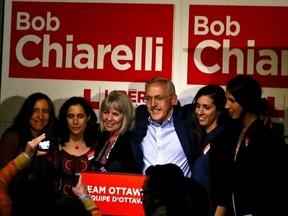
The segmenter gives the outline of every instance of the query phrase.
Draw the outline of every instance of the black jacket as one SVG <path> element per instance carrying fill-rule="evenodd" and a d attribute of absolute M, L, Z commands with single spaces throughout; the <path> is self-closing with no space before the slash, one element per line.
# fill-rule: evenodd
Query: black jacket
<path fill-rule="evenodd" d="M 178 106 L 173 106 L 173 118 L 175 129 L 189 163 L 190 169 L 192 169 L 194 161 L 196 157 L 196 150 L 198 145 L 192 130 L 191 124 L 192 118 L 192 108 L 186 106 L 182 107 Z M 139 171 L 141 172 L 144 165 L 143 158 L 143 153 L 141 149 L 141 143 L 147 132 L 149 113 L 147 110 L 146 105 L 141 105 L 136 108 L 136 127 L 132 135 L 131 140 L 132 149 L 138 165 Z"/>
<path fill-rule="evenodd" d="M 130 139 L 131 135 L 128 131 L 125 135 L 120 135 L 116 141 L 114 146 L 111 151 L 109 155 L 109 157 L 105 166 L 105 169 L 110 172 L 131 173 L 135 173 L 135 174 L 139 173 L 138 170 L 135 159 L 133 155 L 130 143 Z M 97 142 L 95 154 L 95 160 L 104 146 L 106 142 L 109 138 L 109 136 L 108 132 L 101 133 L 100 129 L 99 131 L 98 129 L 97 136 Z M 96 169 L 99 168 L 99 167 L 96 162 Z"/>

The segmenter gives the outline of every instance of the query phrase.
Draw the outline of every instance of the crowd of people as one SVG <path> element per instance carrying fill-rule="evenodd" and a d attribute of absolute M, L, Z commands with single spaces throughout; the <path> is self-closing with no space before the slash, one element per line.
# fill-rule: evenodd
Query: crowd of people
<path fill-rule="evenodd" d="M 101 102 L 98 119 L 92 107 L 83 97 L 71 97 L 64 102 L 56 117 L 51 99 L 43 93 L 36 93 L 28 96 L 11 126 L 3 134 L 0 141 L 0 216 L 14 216 L 22 214 L 39 215 L 39 207 L 45 203 L 46 210 L 40 215 L 102 215 L 101 211 L 91 199 L 80 173 L 85 171 L 129 173 L 147 175 L 142 187 L 141 196 L 145 216 L 193 215 L 200 216 L 244 216 L 284 215 L 288 212 L 285 208 L 288 198 L 288 181 L 286 173 L 288 166 L 288 154 L 286 142 L 279 141 L 279 136 L 264 122 L 271 122 L 269 116 L 263 114 L 263 105 L 262 90 L 258 81 L 247 75 L 238 75 L 227 83 L 226 89 L 214 83 L 204 86 L 198 90 L 191 103 L 181 106 L 173 82 L 165 78 L 158 77 L 148 80 L 145 85 L 145 103 L 135 108 L 127 95 L 114 90 Z M 46 149 L 39 149 L 39 143 L 49 140 L 51 146 Z"/>

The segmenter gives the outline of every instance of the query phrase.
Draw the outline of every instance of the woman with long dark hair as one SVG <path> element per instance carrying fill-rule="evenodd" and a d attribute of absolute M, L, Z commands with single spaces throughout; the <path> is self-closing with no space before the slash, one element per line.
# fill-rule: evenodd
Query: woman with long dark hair
<path fill-rule="evenodd" d="M 221 86 L 214 84 L 210 84 L 199 89 L 194 98 L 193 103 L 194 111 L 193 113 L 198 121 L 195 121 L 196 126 L 194 127 L 204 131 L 204 136 L 200 146 L 200 151 L 198 156 L 194 163 L 192 171 L 192 178 L 193 178 L 204 186 L 210 199 L 210 216 L 215 216 L 213 215 L 221 216 L 228 215 L 231 208 L 231 170 L 233 159 L 231 156 L 231 140 L 227 131 L 226 126 L 227 121 L 225 119 L 228 117 L 225 108 L 226 99 L 225 95 L 225 91 Z"/>
<path fill-rule="evenodd" d="M 247 75 L 239 75 L 230 80 L 227 85 L 226 92 L 227 101 L 225 107 L 228 111 L 231 117 L 235 122 L 231 128 L 231 134 L 233 134 L 234 140 L 232 144 L 234 148 L 234 159 L 232 184 L 233 194 L 233 202 L 234 210 L 236 215 L 287 215 L 286 205 L 287 203 L 287 155 L 285 152 L 285 146 L 280 144 L 277 140 L 270 128 L 266 127 L 260 119 L 261 105 L 262 89 L 258 81 Z"/>
<path fill-rule="evenodd" d="M 14 121 L 10 127 L 5 131 L 1 138 L 0 145 L 0 169 L 4 167 L 6 164 L 12 160 L 18 155 L 25 150 L 27 142 L 39 136 L 40 134 L 45 133 L 47 137 L 53 137 L 55 132 L 55 121 L 56 119 L 53 104 L 51 100 L 47 95 L 40 92 L 38 92 L 31 95 L 26 99 Z"/>

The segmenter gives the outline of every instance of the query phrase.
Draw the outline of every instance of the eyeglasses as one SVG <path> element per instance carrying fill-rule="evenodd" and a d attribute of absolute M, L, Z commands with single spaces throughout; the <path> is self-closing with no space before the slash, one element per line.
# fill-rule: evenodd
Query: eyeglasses
<path fill-rule="evenodd" d="M 159 103 L 163 102 L 169 97 L 173 95 L 174 94 L 171 94 L 167 96 L 162 96 L 158 95 L 154 96 L 148 96 L 145 98 L 145 102 L 149 104 L 151 104 L 154 98 L 154 102 Z"/>
<path fill-rule="evenodd" d="M 149 191 L 147 190 L 142 190 L 144 189 L 140 190 L 140 194 L 142 197 L 146 195 L 145 194 L 149 193 Z"/>

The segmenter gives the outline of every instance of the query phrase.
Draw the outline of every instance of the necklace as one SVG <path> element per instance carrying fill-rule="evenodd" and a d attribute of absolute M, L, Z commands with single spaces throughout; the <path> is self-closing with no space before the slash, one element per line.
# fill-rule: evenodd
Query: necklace
<path fill-rule="evenodd" d="M 116 140 L 112 142 L 112 141 L 107 140 L 105 144 L 104 145 L 104 146 L 101 151 L 98 155 L 96 159 L 97 162 L 101 162 L 100 163 L 105 165 L 109 157 L 111 151 L 115 144 Z"/>
<path fill-rule="evenodd" d="M 83 147 L 82 143 L 83 145 L 83 141 L 79 140 L 78 141 L 74 142 L 76 141 L 70 141 L 70 144 L 73 149 L 73 145 L 74 147 L 74 149 L 79 150 L 82 145 Z"/>

